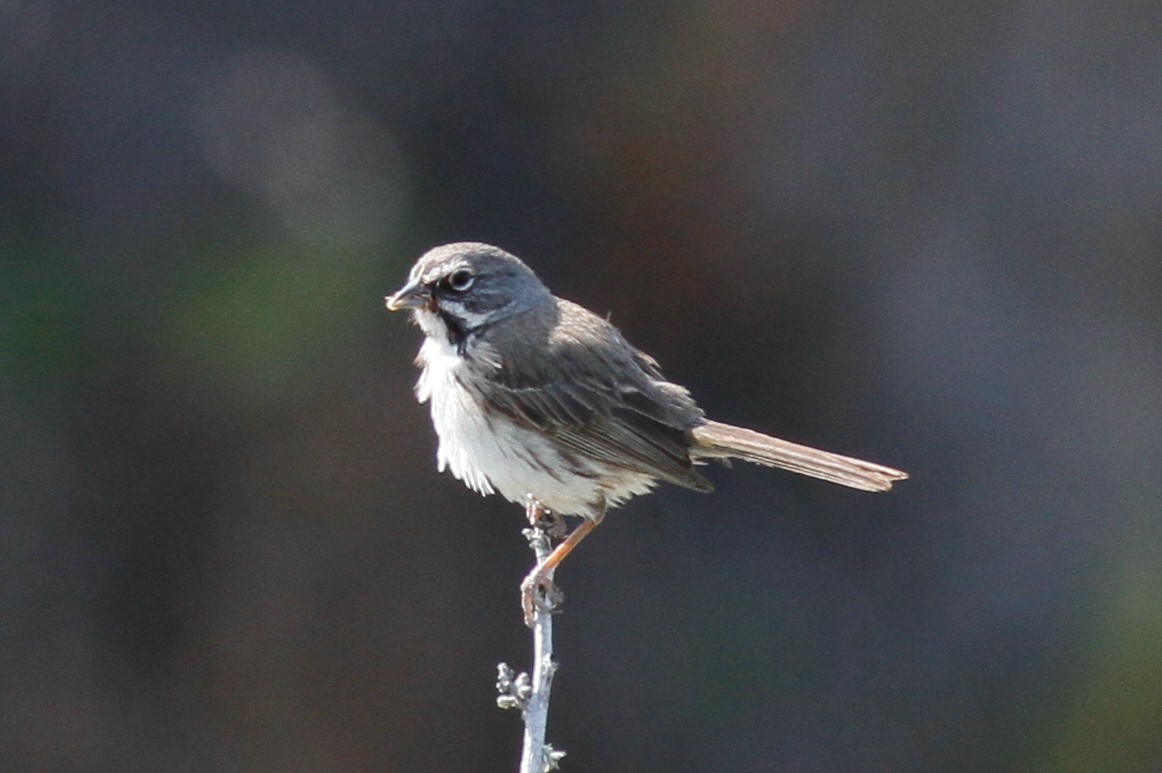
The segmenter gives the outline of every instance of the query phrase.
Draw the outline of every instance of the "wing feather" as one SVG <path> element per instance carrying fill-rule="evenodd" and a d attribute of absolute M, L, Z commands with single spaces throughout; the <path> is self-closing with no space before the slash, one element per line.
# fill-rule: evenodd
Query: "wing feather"
<path fill-rule="evenodd" d="M 560 316 L 536 327 L 552 331 L 538 346 L 536 341 L 509 341 L 492 349 L 505 352 L 499 366 L 487 374 L 487 388 L 494 407 L 513 420 L 554 437 L 565 448 L 614 467 L 619 467 L 699 490 L 709 490 L 710 482 L 694 471 L 690 453 L 692 427 L 703 422 L 703 415 L 685 389 L 664 381 L 655 361 L 633 348 L 610 324 L 571 302 L 559 300 L 551 312 Z"/>

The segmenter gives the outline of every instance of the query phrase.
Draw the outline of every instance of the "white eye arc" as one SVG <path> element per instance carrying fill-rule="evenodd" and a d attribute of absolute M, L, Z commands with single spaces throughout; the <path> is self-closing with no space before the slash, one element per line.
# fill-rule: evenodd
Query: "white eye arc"
<path fill-rule="evenodd" d="M 448 287 L 455 292 L 465 292 L 474 284 L 476 276 L 468 269 L 458 269 L 448 276 L 446 282 Z"/>

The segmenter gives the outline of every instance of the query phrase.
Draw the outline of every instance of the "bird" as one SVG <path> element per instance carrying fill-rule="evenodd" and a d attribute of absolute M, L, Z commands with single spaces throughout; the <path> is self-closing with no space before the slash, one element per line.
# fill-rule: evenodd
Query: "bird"
<path fill-rule="evenodd" d="M 432 248 L 416 260 L 403 287 L 384 299 L 388 311 L 408 310 L 425 337 L 414 362 L 421 371 L 414 392 L 420 404 L 427 403 L 438 440 L 437 466 L 482 495 L 497 494 L 524 507 L 532 525 L 564 516 L 580 516 L 582 522 L 530 571 L 520 587 L 525 623 L 531 626 L 539 609 L 551 610 L 561 596 L 551 580 L 558 565 L 603 519 L 607 511 L 666 482 L 701 492 L 711 492 L 712 484 L 696 468 L 707 461 L 736 459 L 784 470 L 867 491 L 886 491 L 908 475 L 901 470 L 795 443 L 707 418 L 685 387 L 666 380 L 656 360 L 630 344 L 612 323 L 578 304 L 555 296 L 522 260 L 498 247 L 478 242 L 458 242 Z"/>

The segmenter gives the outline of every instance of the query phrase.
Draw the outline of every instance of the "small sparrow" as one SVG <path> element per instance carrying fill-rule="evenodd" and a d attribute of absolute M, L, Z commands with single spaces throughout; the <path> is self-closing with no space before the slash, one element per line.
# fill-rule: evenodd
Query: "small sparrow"
<path fill-rule="evenodd" d="M 607 509 L 652 489 L 660 480 L 707 493 L 713 486 L 694 467 L 705 460 L 733 458 L 786 470 L 867 491 L 885 491 L 908 475 L 899 470 L 793 443 L 746 429 L 708 420 L 685 388 L 664 379 L 656 361 L 631 345 L 612 324 L 575 303 L 555 297 L 521 260 L 497 247 L 480 243 L 455 243 L 431 249 L 416 262 L 404 287 L 385 299 L 388 310 L 408 309 L 426 337 L 415 361 L 422 371 L 415 390 L 419 403 L 428 403 L 439 442 L 436 462 L 481 495 L 498 493 L 511 502 L 524 504 L 534 525 L 548 512 L 585 519 L 521 583 L 525 622 L 531 625 L 537 609 L 558 594 L 552 583 L 553 571 L 571 550 L 601 522 Z"/>

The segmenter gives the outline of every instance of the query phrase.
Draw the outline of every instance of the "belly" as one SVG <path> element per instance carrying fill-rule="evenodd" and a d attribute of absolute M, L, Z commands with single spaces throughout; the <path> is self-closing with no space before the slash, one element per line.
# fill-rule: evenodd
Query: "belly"
<path fill-rule="evenodd" d="M 648 476 L 612 467 L 575 453 L 562 453 L 550 437 L 519 425 L 500 415 L 486 415 L 472 406 L 465 408 L 462 396 L 446 395 L 450 400 L 432 400 L 432 420 L 439 438 L 438 467 L 442 472 L 446 469 L 472 489 L 482 494 L 498 493 L 509 501 L 521 504 L 531 495 L 549 509 L 561 514 L 595 517 L 607 507 L 616 505 L 633 496 L 650 491 L 655 481 Z"/>
<path fill-rule="evenodd" d="M 656 482 L 650 476 L 611 466 L 590 457 L 560 449 L 552 438 L 536 430 L 517 424 L 501 414 L 480 409 L 477 396 L 457 376 L 456 367 L 441 367 L 430 359 L 416 391 L 421 399 L 430 403 L 432 421 L 439 440 L 437 459 L 440 472 L 447 470 L 470 488 L 484 495 L 498 493 L 506 499 L 523 505 L 530 494 L 555 513 L 593 518 L 607 508 L 650 490 Z"/>

